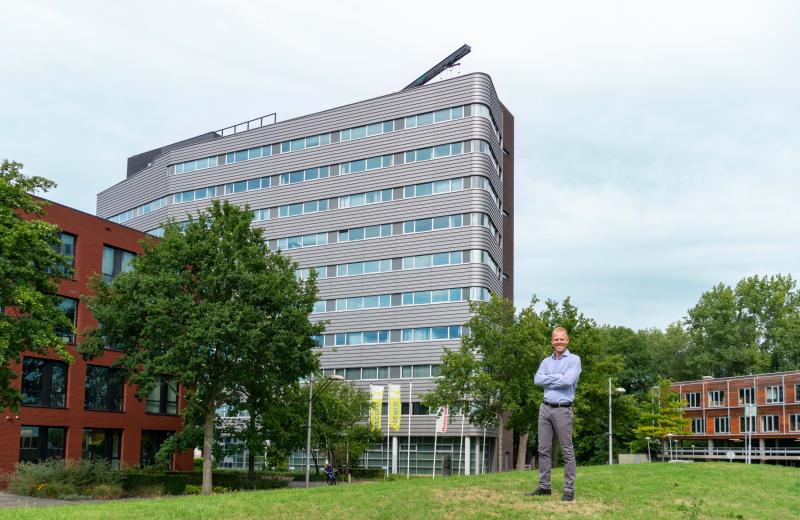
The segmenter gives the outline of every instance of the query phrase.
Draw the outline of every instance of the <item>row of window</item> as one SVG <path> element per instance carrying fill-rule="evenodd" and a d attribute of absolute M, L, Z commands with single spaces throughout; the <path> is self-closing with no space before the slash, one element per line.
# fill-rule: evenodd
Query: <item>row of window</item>
<path fill-rule="evenodd" d="M 320 335 L 315 337 L 319 346 L 342 346 L 369 345 L 396 342 L 411 342 L 460 339 L 463 327 L 459 325 L 451 326 L 425 327 L 387 330 L 359 331 Z"/>
<path fill-rule="evenodd" d="M 421 365 L 386 366 L 376 367 L 362 367 L 348 368 L 326 369 L 322 371 L 325 376 L 336 375 L 342 376 L 347 380 L 407 379 L 438 377 L 440 372 L 440 365 Z"/>
<path fill-rule="evenodd" d="M 481 226 L 487 228 L 495 239 L 502 245 L 500 235 L 489 216 L 484 213 L 467 213 L 411 220 L 395 224 L 384 224 L 354 228 L 333 232 L 337 243 L 357 241 L 407 234 L 412 234 L 470 226 Z M 317 233 L 313 234 L 274 239 L 277 249 L 287 250 L 328 244 L 328 233 Z"/>
<path fill-rule="evenodd" d="M 489 252 L 484 250 L 453 251 L 388 259 L 356 262 L 327 266 L 297 269 L 296 274 L 299 279 L 307 279 L 312 268 L 317 272 L 317 280 L 336 277 L 355 276 L 393 271 L 419 269 L 471 263 L 482 263 L 488 265 L 495 274 L 499 275 L 499 268 Z"/>
<path fill-rule="evenodd" d="M 755 416 L 739 416 L 739 433 L 767 433 L 780 432 L 780 415 L 760 415 L 760 431 L 756 431 L 756 426 L 757 422 Z M 730 433 L 730 418 L 726 416 L 721 417 L 714 417 L 714 431 L 708 433 Z M 693 418 L 691 421 L 691 432 L 695 434 L 706 434 L 706 420 L 703 418 Z M 788 432 L 800 432 L 800 414 L 788 414 L 789 424 Z"/>
<path fill-rule="evenodd" d="M 38 358 L 24 357 L 22 369 L 21 385 L 22 405 L 57 408 L 66 408 L 67 364 L 60 361 Z M 122 411 L 124 396 L 124 382 L 120 379 L 118 371 L 110 367 L 105 366 L 87 365 L 84 393 L 84 406 L 85 410 L 106 411 Z M 146 413 L 177 415 L 177 385 L 173 379 L 162 378 L 149 394 L 146 401 Z"/>
<path fill-rule="evenodd" d="M 39 426 L 23 425 L 20 429 L 20 439 L 19 462 L 37 462 L 54 458 L 61 459 L 65 458 L 67 427 L 57 426 Z M 121 445 L 123 431 L 118 429 L 92 428 L 83 428 L 82 433 L 82 458 L 106 460 L 110 462 L 113 468 L 119 468 Z M 140 463 L 142 467 L 155 464 L 155 455 L 165 440 L 175 432 L 160 430 L 141 430 Z"/>
<path fill-rule="evenodd" d="M 313 148 L 333 143 L 349 141 L 392 132 L 406 128 L 414 128 L 459 119 L 471 115 L 488 119 L 492 124 L 496 136 L 500 141 L 500 133 L 488 106 L 480 104 L 470 104 L 406 117 L 401 119 L 384 121 L 317 135 L 246 149 L 175 164 L 174 169 L 176 175 L 228 164 L 267 157 L 273 155 Z"/>
<path fill-rule="evenodd" d="M 488 143 L 480 140 L 472 140 L 441 145 L 403 152 L 397 154 L 361 159 L 334 165 L 307 169 L 278 175 L 275 180 L 268 176 L 228 183 L 224 185 L 204 187 L 172 194 L 144 205 L 111 217 L 108 219 L 119 224 L 170 204 L 178 204 L 269 188 L 275 182 L 282 185 L 330 177 L 331 170 L 342 175 L 389 167 L 393 165 L 426 160 L 460 154 L 471 151 L 487 154 L 491 159 L 496 170 L 499 174 L 499 166 Z M 478 185 L 490 192 L 499 208 L 499 199 L 487 179 Z"/>
<path fill-rule="evenodd" d="M 482 287 L 460 287 L 456 288 L 375 295 L 351 297 L 317 301 L 314 306 L 313 313 L 335 312 L 394 307 L 395 306 L 406 306 L 456 302 L 469 300 L 478 301 L 489 301 L 489 290 Z"/>
<path fill-rule="evenodd" d="M 770 385 L 764 387 L 765 391 L 765 404 L 779 404 L 784 402 L 784 387 L 781 385 Z M 726 407 L 726 390 L 713 390 L 708 392 L 707 397 L 707 407 Z M 755 388 L 751 387 L 738 389 L 739 399 L 739 406 L 756 404 L 756 393 Z M 685 394 L 685 399 L 687 403 L 687 408 L 701 408 L 701 392 L 689 392 Z M 794 385 L 795 393 L 795 402 L 800 402 L 800 384 Z"/>
<path fill-rule="evenodd" d="M 107 220 L 117 223 L 123 223 L 140 216 L 144 215 L 168 205 L 169 201 L 169 196 L 165 196 L 132 209 L 111 217 Z"/>

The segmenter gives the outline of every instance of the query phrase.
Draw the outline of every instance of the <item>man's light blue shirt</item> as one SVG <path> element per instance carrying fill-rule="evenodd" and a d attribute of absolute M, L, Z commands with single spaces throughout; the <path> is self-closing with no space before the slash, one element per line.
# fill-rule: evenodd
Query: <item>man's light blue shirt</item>
<path fill-rule="evenodd" d="M 543 360 L 534 377 L 535 385 L 544 387 L 544 400 L 550 404 L 573 403 L 578 380 L 581 372 L 581 362 L 579 356 L 570 353 L 566 349 L 559 359 L 555 359 L 555 353 Z"/>

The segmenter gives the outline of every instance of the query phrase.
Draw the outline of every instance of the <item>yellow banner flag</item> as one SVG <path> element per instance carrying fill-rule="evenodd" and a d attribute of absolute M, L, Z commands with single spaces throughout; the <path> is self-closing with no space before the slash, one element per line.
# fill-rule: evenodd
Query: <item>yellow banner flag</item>
<path fill-rule="evenodd" d="M 382 431 L 382 406 L 384 389 L 384 385 L 370 385 L 370 428 L 377 431 Z"/>
<path fill-rule="evenodd" d="M 402 413 L 400 385 L 390 384 L 388 386 L 388 402 L 389 424 L 392 430 L 396 431 L 400 431 Z"/>

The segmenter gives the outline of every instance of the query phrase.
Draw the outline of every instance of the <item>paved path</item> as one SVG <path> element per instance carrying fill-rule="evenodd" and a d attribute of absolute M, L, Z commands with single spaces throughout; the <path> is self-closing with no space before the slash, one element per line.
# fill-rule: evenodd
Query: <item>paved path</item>
<path fill-rule="evenodd" d="M 75 500 L 69 501 L 65 500 L 51 499 L 33 497 L 16 495 L 5 492 L 0 492 L 0 508 L 31 507 L 40 507 L 47 506 L 68 505 L 89 502 L 102 502 L 98 500 Z"/>

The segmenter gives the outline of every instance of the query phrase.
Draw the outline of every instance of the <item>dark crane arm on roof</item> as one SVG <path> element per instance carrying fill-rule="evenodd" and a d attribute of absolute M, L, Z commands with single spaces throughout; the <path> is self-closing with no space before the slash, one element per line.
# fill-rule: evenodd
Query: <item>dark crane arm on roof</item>
<path fill-rule="evenodd" d="M 454 66 L 462 58 L 471 52 L 471 47 L 465 43 L 464 45 L 426 72 L 414 81 L 401 90 L 407 90 L 421 86 L 428 82 L 446 69 Z"/>

